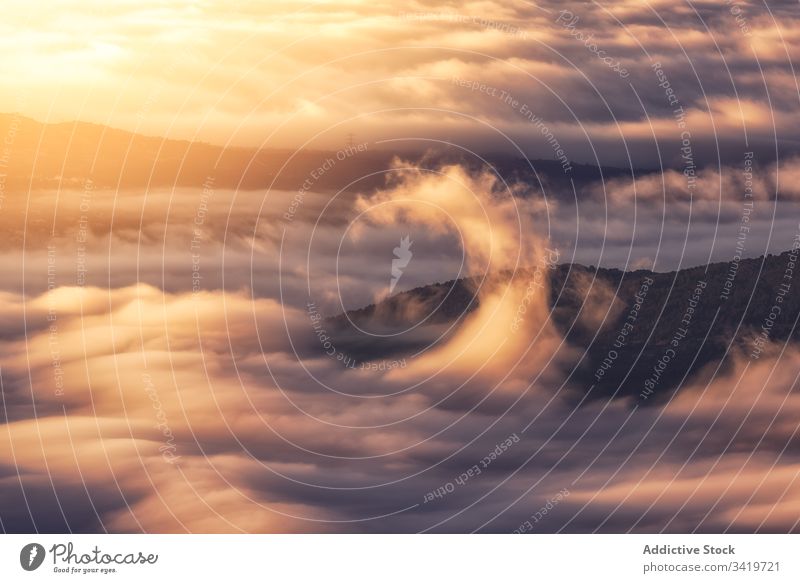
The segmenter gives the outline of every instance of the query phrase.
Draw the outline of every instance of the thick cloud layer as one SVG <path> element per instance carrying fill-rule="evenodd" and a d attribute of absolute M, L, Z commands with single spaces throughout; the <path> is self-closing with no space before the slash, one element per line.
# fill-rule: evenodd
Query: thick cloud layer
<path fill-rule="evenodd" d="M 485 531 L 797 531 L 797 368 L 800 357 L 793 347 L 773 346 L 756 362 L 742 355 L 733 369 L 706 371 L 661 405 L 593 397 L 591 387 L 574 385 L 570 373 L 580 356 L 549 324 L 544 287 L 535 274 L 559 259 L 549 240 L 534 233 L 548 210 L 538 199 L 524 198 L 491 176 L 448 166 L 437 172 L 404 170 L 379 194 L 349 200 L 328 216 L 317 207 L 300 207 L 295 219 L 277 229 L 286 207 L 276 203 L 257 217 L 261 198 L 230 205 L 241 193 L 214 193 L 210 208 L 197 215 L 201 192 L 174 193 L 168 210 L 131 194 L 115 200 L 125 211 L 119 231 L 98 219 L 87 238 L 91 250 L 85 285 L 74 284 L 75 255 L 81 247 L 69 212 L 50 243 L 30 242 L 24 281 L 11 279 L 1 299 L 3 400 L 7 437 L 0 442 L 3 529 L 10 531 L 284 532 Z M 392 272 L 393 246 L 408 232 L 413 253 L 400 278 L 439 280 L 443 265 L 464 276 L 512 271 L 516 277 L 477 280 L 481 308 L 460 318 L 456 328 L 416 356 L 358 362 L 345 353 L 323 317 L 334 315 L 348 302 L 384 297 Z M 618 310 L 613 291 L 587 278 L 579 289 L 586 299 L 579 325 L 595 329 Z M 196 249 L 200 263 L 193 263 L 194 218 L 204 216 Z M 137 275 L 157 274 L 153 284 L 137 283 Z M 142 213 L 149 217 L 145 231 L 134 228 Z M 102 217 L 108 202 L 99 197 L 95 210 Z"/>

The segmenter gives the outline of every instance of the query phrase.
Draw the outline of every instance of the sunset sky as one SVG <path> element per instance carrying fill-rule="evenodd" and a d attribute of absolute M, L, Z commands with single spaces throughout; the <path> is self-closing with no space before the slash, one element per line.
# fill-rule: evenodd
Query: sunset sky
<path fill-rule="evenodd" d="M 339 146 L 349 132 L 370 141 L 405 136 L 455 139 L 482 150 L 511 149 L 507 136 L 538 157 L 548 156 L 548 149 L 530 132 L 530 122 L 496 96 L 460 86 L 453 79 L 483 84 L 503 90 L 544 117 L 575 160 L 626 165 L 630 156 L 636 165 L 658 166 L 658 154 L 653 142 L 675 142 L 675 122 L 652 65 L 660 62 L 673 87 L 695 135 L 696 155 L 713 164 L 719 151 L 727 157 L 747 141 L 773 158 L 775 138 L 793 153 L 799 137 L 794 122 L 798 88 L 789 63 L 799 56 L 800 34 L 795 2 L 721 2 L 621 1 L 604 3 L 464 2 L 121 2 L 67 1 L 52 5 L 11 0 L 4 8 L 0 45 L 2 49 L 0 111 L 17 111 L 43 121 L 82 120 L 155 135 L 266 147 Z M 598 56 L 597 52 L 626 72 L 624 78 Z"/>

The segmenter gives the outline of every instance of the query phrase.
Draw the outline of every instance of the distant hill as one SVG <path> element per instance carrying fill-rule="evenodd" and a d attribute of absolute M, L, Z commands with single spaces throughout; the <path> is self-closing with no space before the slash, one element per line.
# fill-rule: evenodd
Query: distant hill
<path fill-rule="evenodd" d="M 766 338 L 779 344 L 800 339 L 797 323 L 800 312 L 800 279 L 796 253 L 788 252 L 734 263 L 717 263 L 666 273 L 638 270 L 632 272 L 567 264 L 550 271 L 550 318 L 569 343 L 585 353 L 570 381 L 584 390 L 594 384 L 594 396 L 633 395 L 643 403 L 657 401 L 669 396 L 682 380 L 705 366 L 718 363 L 725 371 L 733 354 L 763 359 Z M 426 336 L 415 342 L 384 341 L 358 333 L 351 322 L 364 329 L 406 329 L 413 323 L 404 318 L 410 304 L 425 322 L 420 327 L 450 324 L 475 309 L 480 302 L 474 292 L 474 280 L 459 280 L 430 285 L 397 294 L 380 303 L 328 319 L 332 328 L 338 331 L 337 341 L 363 360 L 420 349 Z"/>
<path fill-rule="evenodd" d="M 226 148 L 205 143 L 146 136 L 83 122 L 47 124 L 12 114 L 0 114 L 0 143 L 7 136 L 11 137 L 9 164 L 1 170 L 7 175 L 7 190 L 75 185 L 78 189 L 89 178 L 97 188 L 168 187 L 199 187 L 212 175 L 217 188 L 297 190 L 326 159 L 336 159 L 335 163 L 313 182 L 313 188 L 320 191 L 341 189 L 355 181 L 350 190 L 368 191 L 386 184 L 383 172 L 389 168 L 396 153 L 367 144 L 365 151 L 337 157 L 337 151 L 235 148 Z M 487 155 L 487 160 L 506 181 L 538 185 L 539 181 L 551 187 L 558 186 L 572 198 L 570 177 L 578 187 L 600 179 L 629 175 L 625 170 L 574 164 L 570 176 L 565 175 L 559 162 L 552 160 L 532 160 L 501 154 Z M 454 149 L 403 154 L 403 158 L 425 167 L 436 168 L 446 163 L 459 163 L 476 170 L 486 166 Z"/>

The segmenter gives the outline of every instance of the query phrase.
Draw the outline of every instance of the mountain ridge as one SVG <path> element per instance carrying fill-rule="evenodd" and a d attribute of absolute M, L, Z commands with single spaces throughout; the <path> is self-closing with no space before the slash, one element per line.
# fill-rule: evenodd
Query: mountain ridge
<path fill-rule="evenodd" d="M 577 264 L 561 264 L 549 271 L 549 318 L 568 344 L 583 354 L 572 372 L 574 384 L 593 387 L 597 396 L 631 396 L 643 402 L 667 398 L 683 381 L 714 362 L 727 371 L 734 357 L 757 360 L 775 343 L 800 341 L 797 323 L 800 316 L 797 269 L 798 249 L 734 262 L 719 262 L 666 272 L 588 267 Z M 329 318 L 330 324 L 362 359 L 401 354 L 423 348 L 424 334 L 419 345 L 382 343 L 377 339 L 359 342 L 355 326 L 365 330 L 408 328 L 418 322 L 405 319 L 411 305 L 424 326 L 456 324 L 481 304 L 474 277 L 429 285 L 397 293 L 381 302 Z M 508 274 L 498 277 L 492 285 L 502 285 Z M 523 270 L 514 276 L 526 278 L 530 274 Z"/>
<path fill-rule="evenodd" d="M 0 136 L 9 137 L 10 160 L 4 170 L 9 188 L 46 188 L 81 185 L 90 179 L 96 187 L 107 188 L 202 186 L 211 175 L 219 188 L 297 190 L 324 161 L 357 144 L 344 144 L 340 150 L 324 150 L 276 148 L 225 147 L 206 142 L 150 136 L 85 121 L 44 123 L 22 115 L 0 113 Z M 446 164 L 460 164 L 472 171 L 486 170 L 485 163 L 456 149 L 430 149 L 400 153 L 367 145 L 354 154 L 343 156 L 314 182 L 315 189 L 324 190 L 356 190 L 369 191 L 385 186 L 385 174 L 391 170 L 393 160 L 398 156 L 424 168 L 436 168 Z M 604 179 L 631 175 L 631 170 L 574 163 L 572 174 L 566 176 L 557 160 L 539 160 L 502 154 L 487 154 L 485 158 L 495 172 L 506 180 L 538 186 L 539 181 L 556 195 L 572 196 L 570 179 L 577 187 Z M 655 170 L 642 169 L 634 173 L 649 173 Z"/>

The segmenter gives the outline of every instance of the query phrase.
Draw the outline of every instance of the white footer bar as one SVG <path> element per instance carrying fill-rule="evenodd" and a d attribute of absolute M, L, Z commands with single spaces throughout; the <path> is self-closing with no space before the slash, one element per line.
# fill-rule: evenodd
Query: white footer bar
<path fill-rule="evenodd" d="M 800 581 L 800 539 L 795 535 L 636 535 L 5 535 L 0 537 L 0 581 L 101 581 L 118 582 L 165 581 L 174 578 L 201 577 L 200 581 L 317 581 L 351 583 L 370 582 L 426 583 L 430 581 L 480 582 L 549 581 L 750 581 L 767 582 Z"/>

